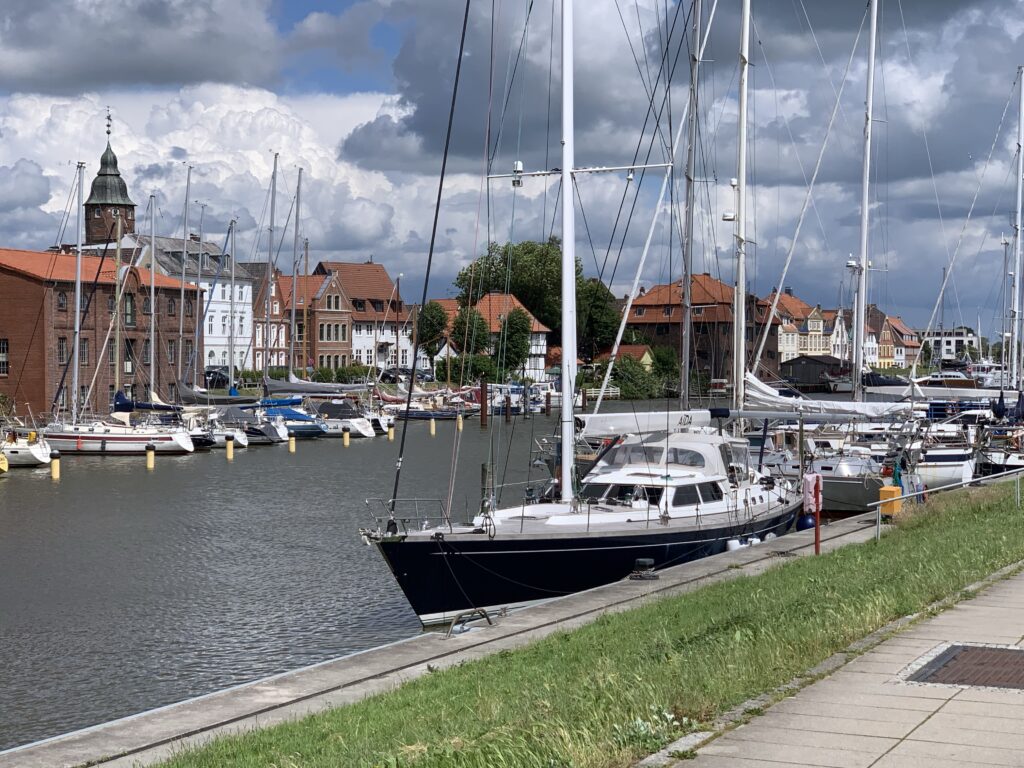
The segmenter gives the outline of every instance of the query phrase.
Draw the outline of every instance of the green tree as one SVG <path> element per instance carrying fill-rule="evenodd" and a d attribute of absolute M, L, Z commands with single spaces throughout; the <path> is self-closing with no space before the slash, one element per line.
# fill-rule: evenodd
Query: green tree
<path fill-rule="evenodd" d="M 490 332 L 486 321 L 476 309 L 464 307 L 457 314 L 452 324 L 451 342 L 461 351 L 471 354 L 486 353 L 490 346 Z"/>
<path fill-rule="evenodd" d="M 614 342 L 621 319 L 621 313 L 610 290 L 596 277 L 577 280 L 577 325 L 578 347 L 582 360 L 592 361 L 598 354 L 611 346 Z"/>
<path fill-rule="evenodd" d="M 648 399 L 659 395 L 659 382 L 653 374 L 645 369 L 641 363 L 629 357 L 620 357 L 615 362 L 612 374 L 612 380 L 620 389 L 620 396 L 624 399 Z"/>
<path fill-rule="evenodd" d="M 521 369 L 526 362 L 529 356 L 532 327 L 532 322 L 529 316 L 523 309 L 516 307 L 508 314 L 503 323 L 499 343 L 499 348 L 494 351 L 498 368 L 507 374 Z"/>
<path fill-rule="evenodd" d="M 655 376 L 674 381 L 678 379 L 679 375 L 680 363 L 679 356 L 674 348 L 658 346 L 652 348 L 652 355 L 653 359 L 652 372 Z"/>
<path fill-rule="evenodd" d="M 435 367 L 435 375 L 438 381 L 447 381 L 450 369 L 450 373 L 453 383 L 463 384 L 476 381 L 483 376 L 492 382 L 497 380 L 497 372 L 493 358 L 485 354 L 478 354 L 439 360 Z"/>
<path fill-rule="evenodd" d="M 433 368 L 435 358 L 443 344 L 447 332 L 449 319 L 447 313 L 441 305 L 435 301 L 430 301 L 424 305 L 417 318 L 417 332 L 419 345 L 427 355 Z"/>
<path fill-rule="evenodd" d="M 459 273 L 454 284 L 460 289 L 459 302 L 462 307 L 475 305 L 483 295 L 492 292 L 510 293 L 515 296 L 536 319 L 554 331 L 551 343 L 557 344 L 560 340 L 561 286 L 561 251 L 559 238 L 552 237 L 546 242 L 527 241 L 506 244 L 490 243 L 487 252 Z M 582 279 L 582 266 L 577 258 L 576 267 L 577 285 Z"/>

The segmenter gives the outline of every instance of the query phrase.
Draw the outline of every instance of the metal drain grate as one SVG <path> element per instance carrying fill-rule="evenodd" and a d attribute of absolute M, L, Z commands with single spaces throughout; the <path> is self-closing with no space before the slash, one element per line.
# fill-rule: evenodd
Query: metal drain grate
<path fill-rule="evenodd" d="M 952 645 L 925 666 L 909 677 L 908 681 L 942 684 L 1020 689 L 1024 689 L 1024 649 L 961 645 Z"/>

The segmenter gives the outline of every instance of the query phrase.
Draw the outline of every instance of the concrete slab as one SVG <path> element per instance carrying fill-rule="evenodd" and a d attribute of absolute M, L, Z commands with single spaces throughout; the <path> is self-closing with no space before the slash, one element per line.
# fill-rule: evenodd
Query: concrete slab
<path fill-rule="evenodd" d="M 803 766 L 808 765 L 830 766 L 832 768 L 868 768 L 876 758 L 875 753 L 794 745 L 784 745 L 736 740 L 720 740 L 702 749 L 701 754 L 716 755 L 736 759 L 740 758 L 764 760 L 780 763 Z"/>
<path fill-rule="evenodd" d="M 890 757 L 936 758 L 967 764 L 977 764 L 1001 766 L 1024 766 L 1024 755 L 1014 750 L 991 747 L 969 746 L 915 740 L 911 738 L 900 743 L 889 752 Z"/>

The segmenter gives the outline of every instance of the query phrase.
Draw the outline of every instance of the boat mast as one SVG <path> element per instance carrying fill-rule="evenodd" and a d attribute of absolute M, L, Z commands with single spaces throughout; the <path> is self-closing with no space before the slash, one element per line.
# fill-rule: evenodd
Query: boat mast
<path fill-rule="evenodd" d="M 1007 332 L 1006 281 L 1004 277 L 1001 288 L 1000 307 L 1001 314 L 1000 319 L 1000 363 L 1001 371 L 1000 388 L 1004 387 L 1008 381 L 1007 374 Z M 1010 241 L 1002 232 L 1000 242 L 1004 250 L 1003 271 L 1002 273 L 1005 277 L 1009 270 L 1009 256 L 1008 252 Z"/>
<path fill-rule="evenodd" d="M 274 152 L 273 167 L 271 183 L 270 212 L 268 234 L 267 280 L 265 294 L 264 360 L 263 375 L 265 381 L 269 376 L 270 332 L 270 295 L 273 284 L 273 251 L 276 196 L 276 188 L 277 170 L 279 153 Z"/>
<path fill-rule="evenodd" d="M 854 344 L 853 397 L 855 401 L 863 400 L 864 393 L 863 389 L 862 370 L 864 366 L 864 345 L 866 329 L 866 302 L 867 292 L 869 232 L 869 200 L 873 98 L 877 28 L 877 0 L 869 0 L 870 26 L 864 128 L 860 238 L 860 261 L 857 274 L 858 280 L 857 299 L 854 312 Z"/>
<path fill-rule="evenodd" d="M 745 230 L 747 142 L 747 122 L 748 100 L 747 87 L 749 60 L 750 17 L 751 13 L 750 0 L 742 0 L 741 15 L 741 36 L 739 60 L 738 135 L 738 158 L 735 190 L 737 199 L 735 232 L 736 246 L 736 263 L 734 297 L 733 347 L 733 409 L 742 409 L 744 397 L 746 346 L 746 319 Z"/>
<path fill-rule="evenodd" d="M 119 213 L 115 211 L 116 234 L 115 255 L 116 268 L 114 276 L 115 282 L 115 292 L 114 315 L 113 319 L 114 327 L 115 371 L 115 394 L 120 391 L 121 355 L 120 331 L 121 327 L 120 316 L 122 292 L 121 274 L 122 270 L 122 254 L 121 250 L 122 230 L 122 220 Z"/>
<path fill-rule="evenodd" d="M 150 365 L 149 369 L 150 387 L 149 400 L 152 400 L 157 390 L 156 367 L 157 354 L 156 339 L 156 324 L 158 315 L 155 292 L 155 276 L 157 267 L 155 254 L 156 250 L 156 219 L 155 214 L 156 202 L 155 195 L 151 194 L 150 199 L 150 325 Z"/>
<path fill-rule="evenodd" d="M 576 330 L 575 205 L 573 192 L 574 144 L 573 0 L 562 0 L 562 63 L 562 149 L 561 178 L 562 200 L 561 327 L 562 335 L 561 386 L 561 470 L 560 493 L 562 502 L 569 502 L 573 499 L 575 466 L 574 457 L 574 403 L 576 368 Z"/>
<path fill-rule="evenodd" d="M 236 290 L 235 275 L 235 260 L 236 256 L 235 237 L 235 226 L 236 222 L 234 218 L 230 224 L 230 287 L 229 316 L 229 335 L 228 340 L 229 362 L 229 392 L 234 388 L 235 384 L 234 374 L 235 358 L 234 342 L 235 338 L 235 294 Z"/>
<path fill-rule="evenodd" d="M 1017 390 L 1020 385 L 1020 354 L 1021 324 L 1020 301 L 1020 274 L 1022 266 L 1021 234 L 1022 200 L 1022 185 L 1024 185 L 1024 67 L 1018 66 L 1017 77 L 1020 88 L 1017 140 L 1017 165 L 1014 252 L 1014 265 L 1011 284 L 1012 293 L 1011 302 L 1011 357 L 1010 361 L 1011 371 L 1011 386 Z"/>
<path fill-rule="evenodd" d="M 697 137 L 698 81 L 701 39 L 701 0 L 693 0 L 691 13 L 693 18 L 692 35 L 690 46 L 690 88 L 688 114 L 688 137 L 685 179 L 685 206 L 682 289 L 682 341 L 680 359 L 680 405 L 683 410 L 689 410 L 689 377 L 692 329 L 691 305 L 692 301 L 691 288 L 693 259 L 692 255 L 695 190 L 694 174 L 695 168 L 695 146 Z"/>
<path fill-rule="evenodd" d="M 296 191 L 293 251 L 292 286 L 289 346 L 288 366 L 290 371 L 294 371 L 295 365 L 294 355 L 295 351 L 297 286 L 299 240 L 299 230 L 301 195 L 301 182 L 303 169 L 299 166 Z M 304 327 L 304 335 L 309 331 Z"/>
<path fill-rule="evenodd" d="M 307 351 L 307 341 L 310 332 L 307 314 L 308 302 L 308 298 L 304 293 L 303 316 L 303 323 L 304 331 L 302 345 L 302 362 L 304 370 L 309 364 L 309 357 Z M 303 238 L 304 260 L 304 275 L 309 276 L 309 242 L 308 238 Z"/>
<path fill-rule="evenodd" d="M 197 262 L 196 298 L 194 303 L 195 311 L 194 339 L 193 348 L 193 367 L 192 382 L 193 386 L 199 386 L 200 380 L 198 376 L 199 368 L 198 345 L 201 329 L 201 324 L 207 311 L 200 313 L 201 282 L 204 253 L 204 224 L 206 203 L 202 203 L 198 201 L 194 201 L 201 209 L 199 228 L 199 236 Z M 206 384 L 204 375 L 202 386 Z"/>
<path fill-rule="evenodd" d="M 183 237 L 181 283 L 180 289 L 179 316 L 177 367 L 176 374 L 178 381 L 183 381 L 183 353 L 186 275 L 189 233 L 189 207 L 190 185 L 192 166 L 187 166 L 184 219 L 183 224 Z"/>
<path fill-rule="evenodd" d="M 75 283 L 74 298 L 74 323 L 72 361 L 72 390 L 71 395 L 72 417 L 72 424 L 77 423 L 79 412 L 79 381 L 81 317 L 82 308 L 81 299 L 81 273 L 82 265 L 83 201 L 84 163 L 80 161 L 77 165 L 77 178 L 78 194 L 76 223 L 77 235 Z"/>

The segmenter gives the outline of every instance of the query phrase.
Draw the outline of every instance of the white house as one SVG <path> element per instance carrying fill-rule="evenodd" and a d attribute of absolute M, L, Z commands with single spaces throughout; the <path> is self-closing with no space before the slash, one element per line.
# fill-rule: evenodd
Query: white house
<path fill-rule="evenodd" d="M 844 311 L 840 309 L 836 310 L 824 310 L 823 314 L 828 325 L 826 329 L 829 334 L 830 355 L 841 360 L 850 360 L 851 345 L 849 333 L 845 321 Z"/>
<path fill-rule="evenodd" d="M 878 338 L 875 332 L 866 326 L 863 350 L 863 355 L 864 363 L 869 366 L 877 366 L 879 362 L 879 349 Z"/>
<path fill-rule="evenodd" d="M 941 360 L 963 359 L 967 353 L 967 348 L 975 348 L 976 351 L 980 351 L 978 338 L 972 329 L 962 326 L 950 329 L 935 330 L 919 333 L 925 345 L 931 345 L 932 351 L 932 360 Z"/>

